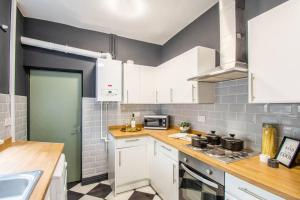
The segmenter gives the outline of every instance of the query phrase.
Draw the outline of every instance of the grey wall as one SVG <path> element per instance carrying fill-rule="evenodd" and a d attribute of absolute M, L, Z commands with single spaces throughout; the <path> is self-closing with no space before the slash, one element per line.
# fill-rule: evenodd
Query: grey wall
<path fill-rule="evenodd" d="M 162 63 L 198 45 L 216 49 L 218 52 L 220 48 L 220 44 L 219 17 L 218 4 L 216 4 L 206 12 L 195 20 L 195 21 L 190 24 L 177 34 L 164 44 L 162 50 Z"/>
<path fill-rule="evenodd" d="M 0 31 L 0 93 L 5 93 L 5 94 L 9 93 L 9 39 L 10 31 L 5 32 L 1 30 Z M 0 25 L 4 24 L 10 27 L 10 0 L 1 0 L 0 3 Z"/>
<path fill-rule="evenodd" d="M 28 18 L 24 18 L 24 22 L 23 35 L 27 37 L 63 44 L 89 50 L 101 52 L 109 52 L 109 34 L 101 33 L 77 28 L 61 24 L 40 20 Z M 78 56 L 69 55 L 30 47 L 23 47 L 23 51 L 24 58 L 23 65 L 27 67 L 53 68 L 77 70 L 83 70 L 83 97 L 95 97 L 95 60 Z M 116 42 L 116 59 L 124 61 L 129 59 L 133 60 L 138 64 L 150 65 L 157 66 L 160 62 L 161 50 L 161 46 L 143 42 L 120 37 L 117 37 Z M 26 81 L 21 77 L 25 77 L 25 73 L 24 70 L 19 70 L 16 79 L 16 93 L 22 95 L 26 94 L 25 87 Z"/>
<path fill-rule="evenodd" d="M 163 45 L 162 52 L 162 63 L 198 45 L 207 47 L 212 48 L 217 50 L 217 53 L 220 49 L 220 38 L 219 19 L 219 15 L 218 4 L 216 4 L 206 12 L 178 33 L 167 42 Z M 287 1 L 288 0 L 245 0 L 245 4 L 244 23 L 247 23 L 249 19 L 259 15 L 278 5 Z M 219 57 L 217 57 L 217 65 L 219 61 Z M 247 46 L 247 39 L 245 42 Z"/>

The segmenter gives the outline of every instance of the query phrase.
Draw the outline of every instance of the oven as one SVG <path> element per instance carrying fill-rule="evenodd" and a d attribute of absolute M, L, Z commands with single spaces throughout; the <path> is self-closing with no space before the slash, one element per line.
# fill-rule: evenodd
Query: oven
<path fill-rule="evenodd" d="M 144 128 L 147 129 L 168 129 L 169 127 L 169 116 L 167 115 L 147 115 L 149 116 L 144 116 Z"/>
<path fill-rule="evenodd" d="M 224 200 L 225 194 L 224 185 L 225 175 L 224 171 L 222 171 L 206 164 L 194 158 L 183 153 L 180 153 L 180 167 L 179 174 L 180 178 L 179 193 L 179 199 L 182 200 Z"/>

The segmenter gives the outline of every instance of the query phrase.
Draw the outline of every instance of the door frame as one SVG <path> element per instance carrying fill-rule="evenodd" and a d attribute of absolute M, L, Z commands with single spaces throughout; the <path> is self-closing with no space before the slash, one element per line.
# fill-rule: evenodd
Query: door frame
<path fill-rule="evenodd" d="M 27 140 L 30 141 L 30 71 L 33 70 L 49 71 L 64 72 L 75 73 L 80 74 L 81 80 L 81 109 L 80 124 L 81 138 L 80 147 L 79 145 L 80 151 L 80 163 L 81 161 L 80 170 L 80 183 L 82 180 L 82 142 L 83 138 L 82 129 L 82 108 L 83 88 L 83 70 L 77 69 L 66 69 L 58 68 L 44 67 L 28 66 L 24 66 L 26 75 L 26 85 L 25 83 L 27 98 Z"/>

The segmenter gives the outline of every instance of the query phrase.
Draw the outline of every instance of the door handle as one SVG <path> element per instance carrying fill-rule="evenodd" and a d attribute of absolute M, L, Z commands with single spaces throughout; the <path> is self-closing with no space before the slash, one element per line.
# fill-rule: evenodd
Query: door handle
<path fill-rule="evenodd" d="M 121 167 L 121 151 L 119 151 L 119 167 Z"/>
<path fill-rule="evenodd" d="M 194 91 L 195 87 L 192 83 L 192 102 L 195 102 Z"/>
<path fill-rule="evenodd" d="M 254 91 L 254 81 L 255 77 L 253 73 L 251 73 L 250 76 L 250 84 L 251 90 L 250 91 L 251 95 L 250 93 L 251 97 L 251 101 L 253 102 L 255 100 Z"/>
<path fill-rule="evenodd" d="M 175 168 L 176 168 L 175 164 L 173 164 L 173 184 L 177 183 L 176 182 L 175 173 Z"/>

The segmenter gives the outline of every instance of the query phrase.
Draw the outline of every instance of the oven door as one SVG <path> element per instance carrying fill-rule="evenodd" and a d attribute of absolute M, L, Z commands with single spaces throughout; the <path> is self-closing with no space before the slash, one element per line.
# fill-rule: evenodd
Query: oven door
<path fill-rule="evenodd" d="M 180 180 L 179 199 L 182 200 L 224 200 L 224 186 L 216 182 L 201 174 L 195 170 L 188 166 L 182 163 L 180 165 Z"/>

